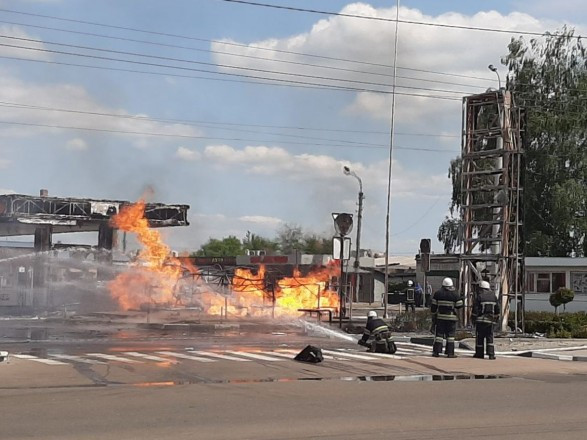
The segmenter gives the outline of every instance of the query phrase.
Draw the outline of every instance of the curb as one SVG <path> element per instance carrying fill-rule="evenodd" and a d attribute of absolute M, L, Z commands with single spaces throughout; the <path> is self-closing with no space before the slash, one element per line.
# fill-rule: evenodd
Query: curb
<path fill-rule="evenodd" d="M 587 356 L 577 356 L 569 355 L 555 354 L 539 352 L 532 352 L 525 354 L 525 357 L 529 357 L 536 358 L 552 360 L 564 361 L 568 361 L 587 362 Z"/>

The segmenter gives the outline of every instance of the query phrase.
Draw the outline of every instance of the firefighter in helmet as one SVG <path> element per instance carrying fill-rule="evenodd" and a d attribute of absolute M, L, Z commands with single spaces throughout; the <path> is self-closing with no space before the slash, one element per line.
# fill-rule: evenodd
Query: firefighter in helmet
<path fill-rule="evenodd" d="M 463 307 L 463 300 L 455 289 L 451 278 L 444 278 L 441 289 L 435 292 L 431 301 L 431 309 L 433 320 L 435 324 L 435 335 L 432 355 L 437 358 L 442 351 L 443 341 L 446 340 L 446 345 L 445 354 L 450 358 L 456 357 L 455 352 L 455 338 L 457 322 L 458 322 L 457 310 Z"/>
<path fill-rule="evenodd" d="M 488 281 L 481 281 L 479 285 L 479 290 L 473 303 L 472 316 L 476 329 L 476 348 L 474 358 L 484 359 L 485 350 L 490 360 L 495 358 L 493 326 L 499 316 L 500 310 L 497 299 L 494 293 L 491 289 Z"/>
<path fill-rule="evenodd" d="M 406 313 L 410 308 L 412 312 L 415 312 L 415 291 L 413 281 L 409 280 L 407 283 L 406 296 L 405 303 Z"/>
<path fill-rule="evenodd" d="M 388 326 L 382 319 L 378 317 L 376 311 L 369 311 L 367 317 L 368 315 L 367 323 L 362 337 L 358 342 L 359 345 L 369 347 L 369 351 L 380 353 L 394 354 L 397 349 L 395 343 L 393 342 L 391 332 Z"/>

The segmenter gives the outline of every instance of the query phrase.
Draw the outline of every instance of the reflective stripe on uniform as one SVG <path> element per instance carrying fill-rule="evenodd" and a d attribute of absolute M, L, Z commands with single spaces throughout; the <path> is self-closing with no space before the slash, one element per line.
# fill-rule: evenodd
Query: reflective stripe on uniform
<path fill-rule="evenodd" d="M 444 300 L 440 300 L 436 302 L 439 306 L 443 306 L 454 307 L 455 303 L 454 301 Z"/>
<path fill-rule="evenodd" d="M 388 331 L 388 328 L 385 324 L 384 326 L 380 326 L 376 328 L 372 331 L 372 335 L 373 334 L 379 333 L 384 331 Z"/>
<path fill-rule="evenodd" d="M 458 319 L 456 315 L 452 314 L 441 314 L 439 313 L 436 315 L 437 319 L 449 321 L 457 321 Z"/>

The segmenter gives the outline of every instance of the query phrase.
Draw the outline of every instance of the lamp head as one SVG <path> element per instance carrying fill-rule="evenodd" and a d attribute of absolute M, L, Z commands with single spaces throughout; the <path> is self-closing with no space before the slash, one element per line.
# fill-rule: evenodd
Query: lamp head
<path fill-rule="evenodd" d="M 488 67 L 488 69 L 494 72 L 497 72 L 497 68 L 492 64 L 491 63 Z"/>
<path fill-rule="evenodd" d="M 348 176 L 349 175 L 351 174 L 351 171 L 349 167 L 348 166 L 344 166 L 343 169 L 343 173 Z"/>

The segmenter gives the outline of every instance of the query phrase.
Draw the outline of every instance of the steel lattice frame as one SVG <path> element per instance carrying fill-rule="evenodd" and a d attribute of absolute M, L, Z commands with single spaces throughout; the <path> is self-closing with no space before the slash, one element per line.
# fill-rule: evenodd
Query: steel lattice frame
<path fill-rule="evenodd" d="M 523 181 L 523 150 L 522 146 L 523 112 L 515 106 L 512 95 L 509 91 L 501 90 L 465 97 L 463 101 L 463 122 L 461 188 L 461 255 L 460 284 L 465 300 L 465 324 L 469 324 L 472 302 L 476 287 L 482 279 L 487 279 L 500 299 L 501 307 L 501 329 L 506 330 L 509 314 L 509 299 L 523 300 L 523 243 L 522 228 L 523 206 L 522 201 Z M 515 311 L 516 331 L 518 326 L 518 307 Z"/>

